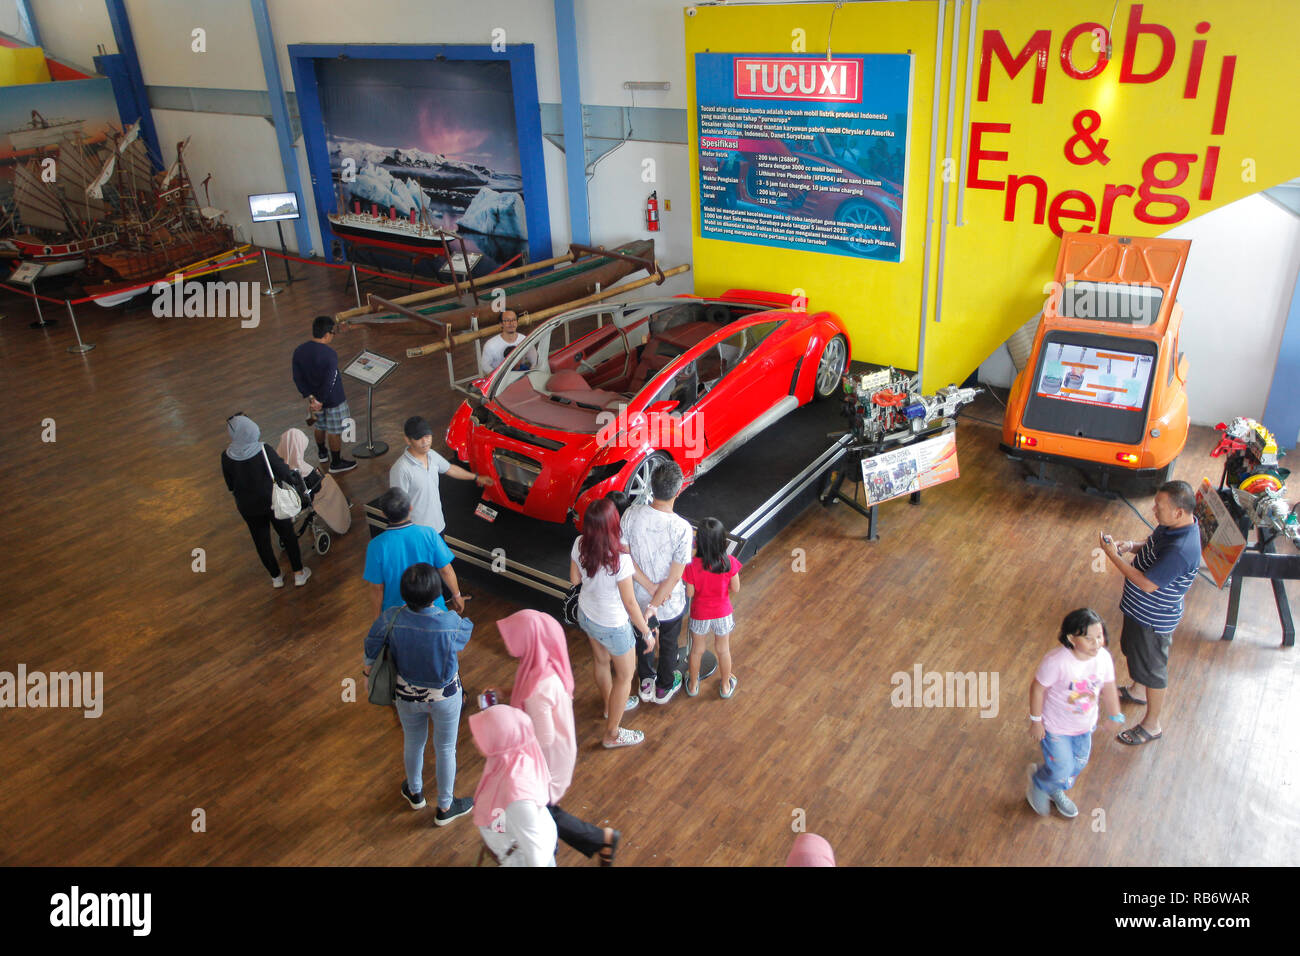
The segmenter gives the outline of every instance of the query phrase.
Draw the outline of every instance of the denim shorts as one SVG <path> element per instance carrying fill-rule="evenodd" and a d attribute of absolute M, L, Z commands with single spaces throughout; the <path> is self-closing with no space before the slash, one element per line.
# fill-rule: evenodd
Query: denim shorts
<path fill-rule="evenodd" d="M 579 607 L 578 616 L 578 624 L 588 636 L 602 645 L 615 657 L 620 657 L 632 650 L 635 645 L 633 630 L 629 621 L 620 626 L 612 627 L 599 624 L 589 619 Z"/>

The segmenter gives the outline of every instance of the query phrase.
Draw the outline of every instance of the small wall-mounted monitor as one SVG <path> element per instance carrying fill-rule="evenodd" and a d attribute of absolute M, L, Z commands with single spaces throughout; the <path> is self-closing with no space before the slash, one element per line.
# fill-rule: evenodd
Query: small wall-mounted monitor
<path fill-rule="evenodd" d="M 296 194 L 291 192 L 250 195 L 249 202 L 253 221 L 258 222 L 296 219 L 300 217 L 299 205 Z"/>

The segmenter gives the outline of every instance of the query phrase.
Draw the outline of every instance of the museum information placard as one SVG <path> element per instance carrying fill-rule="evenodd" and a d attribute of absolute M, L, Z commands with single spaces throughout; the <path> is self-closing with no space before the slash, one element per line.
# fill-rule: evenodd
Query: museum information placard
<path fill-rule="evenodd" d="M 935 486 L 959 477 L 955 428 L 949 428 L 934 437 L 872 457 L 864 457 L 861 463 L 864 488 L 869 505 L 875 505 L 887 500 Z"/>
<path fill-rule="evenodd" d="M 913 58 L 905 53 L 835 57 L 697 53 L 696 90 L 699 123 L 700 223 L 702 237 L 895 262 L 903 261 L 904 191 Z"/>

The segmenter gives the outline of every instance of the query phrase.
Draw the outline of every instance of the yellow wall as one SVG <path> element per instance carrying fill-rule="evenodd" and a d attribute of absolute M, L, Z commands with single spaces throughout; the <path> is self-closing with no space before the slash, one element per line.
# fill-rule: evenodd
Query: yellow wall
<path fill-rule="evenodd" d="M 43 51 L 40 47 L 20 48 L 0 47 L 0 86 L 22 85 L 45 82 L 49 82 L 51 78 Z"/>
<path fill-rule="evenodd" d="M 1289 46 L 1294 5 L 1282 0 L 1155 0 L 1139 5 L 1121 2 L 1115 10 L 1110 63 L 1093 79 L 1071 79 L 1063 70 L 1059 53 L 1065 33 L 1081 22 L 1109 26 L 1113 3 L 1097 0 L 987 0 L 979 4 L 969 122 L 1011 124 L 1008 134 L 985 133 L 982 148 L 1009 153 L 1005 161 L 983 160 L 978 178 L 1005 182 L 1009 174 L 1041 176 L 1048 204 L 1064 190 L 1080 190 L 1100 206 L 1107 184 L 1141 186 L 1144 162 L 1155 153 L 1196 154 L 1183 185 L 1153 191 L 1176 194 L 1188 202 L 1185 220 L 1300 175 L 1299 61 Z M 897 264 L 700 238 L 697 219 L 693 244 L 697 290 L 708 295 L 734 286 L 807 291 L 810 308 L 835 310 L 848 322 L 856 359 L 916 368 L 920 331 L 938 2 L 848 3 L 835 13 L 831 45 L 834 54 L 914 53 L 905 231 L 905 260 Z M 967 172 L 959 168 L 970 3 L 964 3 L 955 29 L 956 0 L 947 4 L 943 61 L 937 74 L 940 117 L 933 189 L 935 203 L 923 366 L 927 391 L 964 378 L 1041 306 L 1060 242 L 1046 223 L 1034 223 L 1034 188 L 1021 188 L 1013 222 L 1003 221 L 1006 192 L 966 187 L 962 224 L 957 223 L 958 188 Z M 697 119 L 693 92 L 695 52 L 791 53 L 794 31 L 804 30 L 807 53 L 824 53 L 833 4 L 700 7 L 685 22 L 693 203 L 698 211 Z M 1166 27 L 1173 36 L 1173 61 L 1163 77 L 1152 83 L 1119 83 L 1130 17 L 1138 5 L 1142 25 Z M 978 101 L 982 43 L 996 29 L 1014 58 L 1038 31 L 1051 31 L 1041 103 L 1032 103 L 1036 65 L 1033 57 L 1013 80 L 995 56 L 991 61 L 987 102 Z M 1070 163 L 1064 152 L 1080 110 L 1095 110 L 1100 121 L 1091 138 L 1106 139 L 1107 162 Z M 1177 224 L 1140 221 L 1135 215 L 1136 196 L 1114 198 L 1109 233 L 1157 236 Z M 1225 56 L 1236 56 L 1223 134 L 1211 132 Z M 1155 69 L 1162 44 L 1152 35 L 1140 35 L 1132 61 L 1135 73 Z M 1096 61 L 1093 34 L 1085 29 L 1074 44 L 1074 68 L 1086 72 Z M 1184 98 L 1196 40 L 1204 40 L 1197 96 Z M 1200 198 L 1208 146 L 1220 149 L 1210 199 Z M 947 208 L 941 207 L 946 123 L 953 129 Z M 957 54 L 957 95 L 949 111 L 950 50 Z M 948 221 L 943 277 L 937 274 L 942 217 Z M 1150 171 L 1153 177 L 1168 177 L 1176 168 L 1166 161 Z M 1096 217 L 1090 224 L 1066 220 L 1061 227 L 1096 229 Z M 1170 204 L 1150 206 L 1155 215 L 1170 214 Z M 1223 316 L 1193 316 L 1188 321 L 1223 321 Z M 943 310 L 936 323 L 935 305 L 941 291 Z"/>

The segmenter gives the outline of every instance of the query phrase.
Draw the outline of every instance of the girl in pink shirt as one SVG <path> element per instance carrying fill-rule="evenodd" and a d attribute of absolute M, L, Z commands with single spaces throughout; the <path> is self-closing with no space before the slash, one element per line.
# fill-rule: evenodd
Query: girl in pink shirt
<path fill-rule="evenodd" d="M 595 826 L 572 816 L 559 806 L 559 802 L 571 783 L 577 756 L 576 730 L 572 704 L 574 682 L 564 630 L 554 618 L 537 610 L 525 609 L 497 622 L 508 653 L 520 661 L 514 685 L 510 693 L 510 704 L 526 712 L 532 723 L 549 772 L 548 810 L 555 823 L 559 838 L 589 858 L 599 852 L 602 866 L 611 866 L 620 838 L 620 831 Z"/>
<path fill-rule="evenodd" d="M 1107 631 L 1099 615 L 1087 607 L 1070 612 L 1064 619 L 1058 638 L 1062 646 L 1045 654 L 1030 685 L 1029 717 L 1032 740 L 1041 744 L 1044 764 L 1030 766 L 1027 800 L 1036 813 L 1047 816 L 1053 803 L 1065 818 L 1077 817 L 1078 808 L 1066 794 L 1088 762 L 1100 704 L 1104 704 L 1111 720 L 1122 723 L 1112 658 L 1105 648 Z"/>
<path fill-rule="evenodd" d="M 727 552 L 727 530 L 717 518 L 705 518 L 697 530 L 697 555 L 685 570 L 682 578 L 691 601 L 689 629 L 692 635 L 688 679 L 685 686 L 687 696 L 696 697 L 699 691 L 699 673 L 708 633 L 714 635 L 715 652 L 719 661 L 720 695 L 724 700 L 733 697 L 738 681 L 733 673 L 729 641 L 735 626 L 731 597 L 739 592 L 741 563 Z"/>

